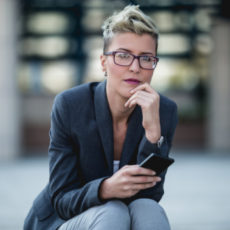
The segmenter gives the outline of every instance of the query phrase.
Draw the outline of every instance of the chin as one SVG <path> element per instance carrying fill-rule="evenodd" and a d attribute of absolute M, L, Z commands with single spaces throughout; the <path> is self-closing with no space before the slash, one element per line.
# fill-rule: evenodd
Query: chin
<path fill-rule="evenodd" d="M 121 90 L 119 93 L 121 96 L 122 97 L 126 99 L 127 99 L 131 96 L 130 91 L 132 88 L 128 89 L 130 88 L 128 88 Z"/>

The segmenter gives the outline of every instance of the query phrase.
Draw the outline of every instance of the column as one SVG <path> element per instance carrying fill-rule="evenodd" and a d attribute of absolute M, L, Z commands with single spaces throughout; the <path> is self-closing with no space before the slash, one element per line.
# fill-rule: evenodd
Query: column
<path fill-rule="evenodd" d="M 210 60 L 210 65 L 209 94 L 209 101 L 208 122 L 209 123 L 207 136 L 208 138 L 207 143 L 210 150 L 219 151 L 230 151 L 230 40 L 229 42 L 230 34 L 230 20 L 219 18 L 215 18 L 212 32 L 212 36 L 214 43 L 213 51 Z"/>
<path fill-rule="evenodd" d="M 17 5 L 16 6 L 17 0 L 0 0 L 0 148 L 0 160 L 11 159 L 17 156 L 20 152 L 20 107 L 19 102 L 20 102 L 17 84 L 16 67 L 17 69 L 17 31 L 19 26 L 18 22 Z"/>

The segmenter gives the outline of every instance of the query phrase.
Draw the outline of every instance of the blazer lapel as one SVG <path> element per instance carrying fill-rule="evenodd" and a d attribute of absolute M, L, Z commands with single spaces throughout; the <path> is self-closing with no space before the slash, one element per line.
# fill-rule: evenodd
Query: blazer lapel
<path fill-rule="evenodd" d="M 120 167 L 122 167 L 127 164 L 129 164 L 130 160 L 131 160 L 134 153 L 140 141 L 144 131 L 144 129 L 142 125 L 142 112 L 140 107 L 138 106 L 137 105 L 133 112 L 129 118 L 128 124 L 128 128 L 125 141 L 124 144 L 122 154 L 120 163 Z"/>
<path fill-rule="evenodd" d="M 113 172 L 114 146 L 113 145 L 113 135 L 112 118 L 107 99 L 106 92 L 106 81 L 101 82 L 103 83 L 99 83 L 95 90 L 95 96 L 94 101 L 96 120 L 98 127 L 99 132 L 104 150 L 106 159 L 109 168 L 109 172 L 112 176 Z M 144 130 L 142 126 L 142 115 L 141 108 L 137 105 L 133 112 L 129 117 L 127 133 L 123 147 L 122 154 L 120 162 L 120 167 L 121 167 L 129 163 L 140 141 L 143 134 Z"/>
<path fill-rule="evenodd" d="M 109 172 L 112 176 L 113 170 L 113 151 L 114 153 L 113 146 L 113 135 L 112 118 L 109 107 L 106 95 L 106 81 L 102 81 L 104 82 L 99 83 L 95 90 L 95 94 L 94 103 L 96 119 L 97 124 L 102 143 L 104 150 L 106 159 L 108 164 Z"/>

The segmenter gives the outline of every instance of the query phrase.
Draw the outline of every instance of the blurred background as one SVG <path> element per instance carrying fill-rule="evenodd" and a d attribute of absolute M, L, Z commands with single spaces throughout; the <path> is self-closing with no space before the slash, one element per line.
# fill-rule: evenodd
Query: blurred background
<path fill-rule="evenodd" d="M 230 163 L 230 123 L 229 119 L 230 109 L 230 12 L 226 0 L 138 0 L 134 1 L 124 0 L 23 0 L 0 0 L 0 147 L 0 177 L 5 183 L 0 190 L 0 196 L 5 197 L 5 206 L 0 207 L 0 229 L 22 229 L 18 227 L 7 228 L 7 223 L 14 212 L 10 209 L 9 203 L 14 195 L 15 174 L 20 175 L 17 181 L 20 191 L 24 194 L 21 203 L 15 203 L 19 209 L 24 207 L 29 209 L 34 195 L 38 193 L 48 177 L 47 151 L 49 142 L 50 112 L 55 95 L 64 90 L 86 82 L 103 80 L 104 76 L 101 70 L 99 59 L 103 44 L 101 26 L 103 20 L 115 10 L 121 10 L 128 4 L 138 4 L 142 10 L 154 19 L 160 31 L 160 35 L 158 55 L 160 59 L 152 81 L 152 86 L 158 91 L 174 100 L 178 104 L 179 122 L 174 139 L 173 152 L 178 159 L 179 165 L 198 170 L 202 173 L 204 169 L 196 162 L 201 162 L 207 167 L 207 171 L 211 173 L 211 165 L 216 171 L 216 180 L 223 179 L 221 186 L 227 185 L 224 178 L 229 179 L 230 172 L 226 163 Z M 30 183 L 35 183 L 33 178 L 28 175 L 37 175 L 37 184 L 32 186 L 34 190 L 29 192 L 26 186 Z M 220 230 L 230 230 L 230 223 L 226 218 L 220 223 L 225 223 L 228 228 L 214 228 Z M 175 168 L 173 180 L 177 174 L 181 174 L 181 167 Z M 229 211 L 230 204 L 222 201 L 221 205 Z M 22 215 L 26 214 L 27 210 L 22 210 L 18 223 L 22 223 Z M 219 196 L 222 191 L 230 191 L 226 186 L 215 195 Z M 187 195 L 179 192 L 178 200 Z M 210 227 L 199 225 L 204 229 L 215 229 Z M 191 229 L 187 226 L 175 229 Z M 193 226 L 192 230 L 201 229 Z M 173 214 L 175 210 L 171 210 L 172 216 L 176 218 Z M 186 178 L 180 178 L 186 183 Z M 1 225 L 3 219 L 5 224 Z"/>

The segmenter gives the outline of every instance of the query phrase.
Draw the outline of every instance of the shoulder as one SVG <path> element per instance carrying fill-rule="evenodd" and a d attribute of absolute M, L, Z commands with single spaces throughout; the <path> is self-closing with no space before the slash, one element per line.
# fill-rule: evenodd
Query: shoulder
<path fill-rule="evenodd" d="M 71 130 L 73 125 L 82 124 L 89 119 L 92 119 L 94 116 L 94 93 L 95 89 L 99 83 L 95 82 L 91 82 L 93 83 L 88 83 L 80 85 L 64 91 L 56 95 L 53 103 L 51 115 L 51 121 L 55 124 L 60 126 L 60 124 L 67 130 Z"/>
<path fill-rule="evenodd" d="M 80 112 L 93 108 L 93 103 L 94 93 L 96 86 L 100 83 L 96 82 L 93 82 L 89 83 L 85 83 L 59 93 L 55 96 L 52 108 L 52 114 L 62 114 L 62 116 L 66 116 L 67 117 L 71 116 L 71 113 L 74 116 Z"/>
<path fill-rule="evenodd" d="M 160 117 L 161 121 L 162 133 L 164 133 L 164 136 L 168 136 L 168 142 L 170 143 L 176 128 L 178 122 L 178 118 L 177 105 L 174 101 L 165 96 L 161 95 L 160 96 Z"/>
<path fill-rule="evenodd" d="M 75 111 L 85 110 L 85 109 L 90 107 L 92 108 L 94 101 L 94 96 L 96 87 L 99 85 L 99 82 L 92 82 L 88 83 L 85 83 L 64 91 L 56 95 L 53 105 L 54 110 L 57 109 L 71 110 Z"/>
<path fill-rule="evenodd" d="M 63 101 L 68 104 L 77 103 L 85 103 L 89 100 L 91 100 L 94 94 L 95 87 L 100 83 L 98 82 L 89 82 L 91 83 L 87 83 L 76 86 L 70 89 L 64 91 L 56 95 L 54 102 L 55 103 L 63 102 Z"/>
<path fill-rule="evenodd" d="M 177 104 L 172 100 L 167 97 L 160 94 L 160 112 L 161 122 L 162 126 L 170 127 L 174 126 L 173 127 L 178 123 L 178 115 Z"/>
<path fill-rule="evenodd" d="M 172 100 L 165 96 L 161 94 L 159 94 L 160 96 L 160 109 L 162 112 L 166 110 L 167 112 L 168 110 L 173 111 L 171 110 L 177 111 L 177 104 Z"/>

